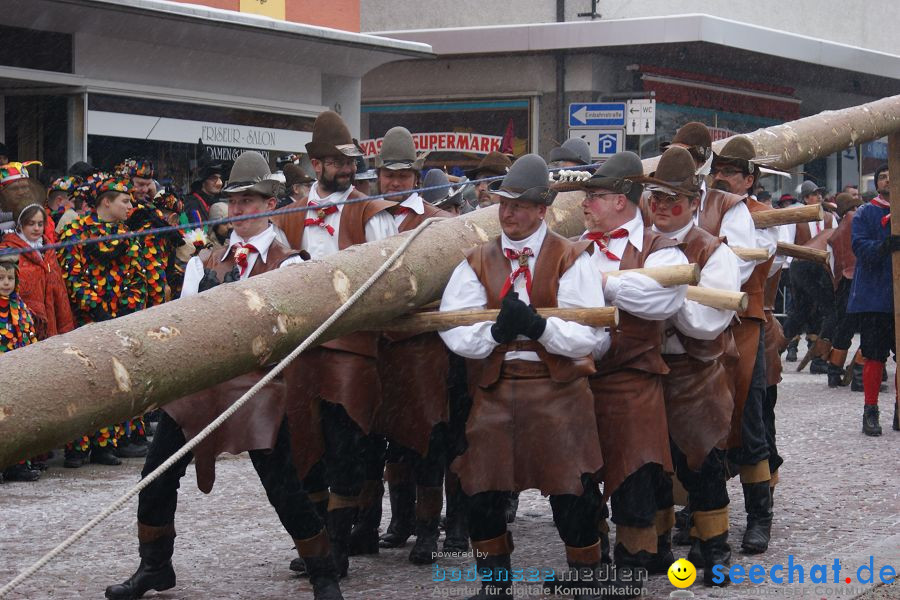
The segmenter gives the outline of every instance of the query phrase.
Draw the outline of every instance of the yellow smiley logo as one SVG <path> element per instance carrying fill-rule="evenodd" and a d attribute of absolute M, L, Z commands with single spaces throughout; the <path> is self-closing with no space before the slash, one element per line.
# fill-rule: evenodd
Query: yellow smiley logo
<path fill-rule="evenodd" d="M 692 585 L 696 578 L 696 569 L 692 563 L 685 559 L 678 559 L 668 568 L 668 577 L 671 584 L 678 588 L 686 588 Z"/>

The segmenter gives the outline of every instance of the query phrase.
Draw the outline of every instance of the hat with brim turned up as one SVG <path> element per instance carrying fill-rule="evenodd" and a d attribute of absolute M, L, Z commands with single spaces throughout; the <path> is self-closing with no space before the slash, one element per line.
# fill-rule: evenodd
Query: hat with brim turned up
<path fill-rule="evenodd" d="M 409 170 L 421 171 L 428 153 L 417 154 L 412 134 L 406 128 L 398 126 L 390 129 L 383 138 L 380 152 L 376 157 L 375 165 L 376 169 L 401 170 L 411 169 Z"/>
<path fill-rule="evenodd" d="M 648 191 L 659 191 L 671 195 L 682 194 L 690 196 L 699 192 L 701 187 L 700 178 L 696 173 L 696 166 L 693 157 L 689 151 L 678 146 L 670 146 L 663 154 L 657 165 L 656 171 L 649 176 L 642 176 L 634 180 L 643 183 Z"/>
<path fill-rule="evenodd" d="M 256 193 L 268 197 L 275 197 L 281 194 L 283 190 L 283 184 L 279 181 L 271 179 L 271 173 L 268 163 L 262 155 L 253 151 L 246 151 L 235 160 L 230 175 L 229 180 L 222 190 L 221 194 L 232 194 L 246 192 Z"/>
<path fill-rule="evenodd" d="M 484 175 L 485 177 L 496 176 L 505 176 L 513 163 L 507 155 L 497 151 L 493 151 L 484 156 L 475 168 L 465 171 L 465 175 L 471 180 L 479 179 Z"/>
<path fill-rule="evenodd" d="M 634 152 L 624 151 L 616 154 L 607 160 L 591 174 L 585 171 L 571 171 L 563 170 L 556 173 L 553 189 L 560 192 L 577 191 L 603 190 L 624 195 L 633 202 L 637 202 L 642 192 L 642 186 L 635 180 L 643 175 L 643 166 L 640 158 Z"/>
<path fill-rule="evenodd" d="M 547 165 L 543 158 L 536 154 L 527 154 L 518 159 L 509 169 L 509 171 L 502 180 L 492 182 L 489 187 L 492 193 L 501 197 L 520 200 L 542 204 L 547 206 L 551 205 L 556 195 L 556 191 L 550 189 L 550 185 Z"/>
<path fill-rule="evenodd" d="M 313 124 L 312 140 L 305 145 L 307 152 L 311 158 L 339 157 L 343 156 L 350 157 L 362 156 L 364 152 L 356 139 L 352 137 L 346 124 L 338 114 L 332 111 L 325 111 L 318 116 Z"/>

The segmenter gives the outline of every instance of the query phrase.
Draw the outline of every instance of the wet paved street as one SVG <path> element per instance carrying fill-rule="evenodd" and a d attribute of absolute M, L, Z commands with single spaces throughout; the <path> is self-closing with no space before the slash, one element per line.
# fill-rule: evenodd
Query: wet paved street
<path fill-rule="evenodd" d="M 890 429 L 893 410 L 888 394 L 881 395 L 883 437 L 870 439 L 861 434 L 862 393 L 827 389 L 824 375 L 795 374 L 791 364 L 779 389 L 778 440 L 785 461 L 776 495 L 773 541 L 767 554 L 751 557 L 734 552 L 732 564 L 764 566 L 767 576 L 772 565 L 802 565 L 806 582 L 792 584 L 744 583 L 722 590 L 706 590 L 699 583 L 690 588 L 697 598 L 855 598 L 900 598 L 900 582 L 878 587 L 857 582 L 857 569 L 873 558 L 875 583 L 884 564 L 900 571 L 900 433 Z M 179 503 L 175 562 L 179 585 L 171 591 L 146 597 L 173 599 L 251 598 L 258 600 L 312 597 L 308 581 L 296 577 L 287 568 L 294 554 L 290 540 L 266 500 L 247 455 L 221 460 L 214 490 L 208 497 L 197 491 L 192 467 L 184 481 Z M 38 483 L 0 485 L 0 583 L 4 583 L 98 513 L 109 502 L 138 479 L 142 460 L 129 460 L 121 467 L 87 466 L 77 470 L 62 469 L 58 458 Z M 11 598 L 102 598 L 105 586 L 126 579 L 138 564 L 134 500 L 13 592 Z M 392 600 L 463 596 L 465 583 L 434 583 L 434 567 L 415 567 L 407 561 L 408 547 L 351 560 L 351 576 L 342 583 L 347 600 Z M 518 518 L 513 527 L 516 550 L 512 558 L 516 567 L 564 567 L 563 546 L 552 525 L 548 502 L 533 491 L 522 495 Z M 737 548 L 744 527 L 743 500 L 737 479 L 730 483 L 733 546 Z M 651 598 L 667 598 L 673 589 L 665 576 L 652 578 L 648 587 Z M 810 583 L 810 571 L 815 564 L 827 565 L 827 583 Z M 441 568 L 465 567 L 469 561 L 459 558 L 439 560 Z M 833 562 L 838 558 L 842 568 L 839 583 L 834 583 Z M 678 547 L 676 556 L 684 556 L 688 548 Z M 385 526 L 390 507 L 385 501 Z"/>

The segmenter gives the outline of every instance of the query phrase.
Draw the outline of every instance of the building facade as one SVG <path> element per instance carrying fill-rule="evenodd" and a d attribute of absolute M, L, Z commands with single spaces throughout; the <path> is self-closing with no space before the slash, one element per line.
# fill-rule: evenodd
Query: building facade
<path fill-rule="evenodd" d="M 260 0 L 206 0 L 207 6 L 160 0 L 8 0 L 0 36 L 0 134 L 14 160 L 40 159 L 50 171 L 61 171 L 79 159 L 107 169 L 126 156 L 142 156 L 155 160 L 160 175 L 184 184 L 201 151 L 208 149 L 216 158 L 231 159 L 247 148 L 260 151 L 274 159 L 277 154 L 303 151 L 316 115 L 327 108 L 341 112 L 353 132 L 358 133 L 362 75 L 393 59 L 430 57 L 430 48 L 422 43 L 394 40 L 354 32 L 358 27 L 358 2 L 335 1 L 337 19 L 307 19 L 346 27 L 349 31 L 298 22 L 302 16 L 291 8 L 313 5 L 309 2 L 288 2 L 284 20 L 240 10 Z"/>
<path fill-rule="evenodd" d="M 879 24 L 900 18 L 900 4 L 886 0 L 866 3 L 866 14 L 854 13 L 842 2 L 801 0 L 787 3 L 764 0 L 746 5 L 692 0 L 635 2 L 574 0 L 504 2 L 484 0 L 433 5 L 427 12 L 413 10 L 413 3 L 403 0 L 362 0 L 362 31 L 431 45 L 438 59 L 398 61 L 375 69 L 363 78 L 363 136 L 376 141 L 392 123 L 404 125 L 428 139 L 433 133 L 463 132 L 500 139 L 504 151 L 546 153 L 565 138 L 577 135 L 652 157 L 682 123 L 696 119 L 713 128 L 715 138 L 743 133 L 828 110 L 844 108 L 900 93 L 900 42 Z M 799 167 L 793 179 L 766 182 L 774 191 L 792 191 L 803 177 L 813 177 L 832 190 L 861 180 L 886 149 L 881 141 Z M 618 103 L 633 99 L 653 99 L 656 111 L 652 130 L 610 134 L 606 128 L 588 129 L 569 112 L 572 103 Z M 476 153 L 443 151 L 430 157 L 430 165 L 462 169 L 478 160 Z"/>

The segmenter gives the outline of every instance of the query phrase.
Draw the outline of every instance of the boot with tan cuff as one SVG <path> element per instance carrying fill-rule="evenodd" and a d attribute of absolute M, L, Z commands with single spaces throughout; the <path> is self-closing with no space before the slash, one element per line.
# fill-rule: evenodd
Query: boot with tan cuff
<path fill-rule="evenodd" d="M 176 577 L 171 560 L 174 550 L 175 529 L 173 524 L 162 526 L 151 526 L 138 523 L 139 552 L 141 561 L 137 571 L 123 583 L 107 587 L 105 591 L 106 598 L 113 600 L 131 600 L 140 598 L 149 590 L 162 591 L 173 588 L 176 584 Z"/>
<path fill-rule="evenodd" d="M 314 506 L 316 511 L 323 523 L 327 523 L 328 505 L 328 500 L 329 494 L 328 489 L 311 492 L 307 495 Z M 295 557 L 291 562 L 289 567 L 291 571 L 295 572 L 301 577 L 307 577 L 308 575 L 303 559 L 300 557 Z"/>
<path fill-rule="evenodd" d="M 843 382 L 844 374 L 844 365 L 849 351 L 832 348 L 829 354 L 828 359 L 827 375 L 828 379 L 828 388 L 835 388 L 844 386 Z"/>
<path fill-rule="evenodd" d="M 488 540 L 478 541 L 472 540 L 472 546 L 476 556 L 476 562 L 479 574 L 482 578 L 482 587 L 475 596 L 471 596 L 466 600 L 482 600 L 502 598 L 513 598 L 513 593 L 511 577 L 511 557 L 514 547 L 511 532 L 506 532 L 500 536 Z"/>
<path fill-rule="evenodd" d="M 379 553 L 379 531 L 382 515 L 382 500 L 384 493 L 384 483 L 380 480 L 366 480 L 363 485 L 359 499 L 359 509 L 356 522 L 353 527 L 350 535 L 349 550 L 349 555 L 353 556 Z"/>
<path fill-rule="evenodd" d="M 654 525 L 657 533 L 657 550 L 653 557 L 649 570 L 650 574 L 661 574 L 666 573 L 671 565 L 675 560 L 672 548 L 672 532 L 675 522 L 675 517 L 674 506 L 664 509 L 658 510 L 655 517 L 655 521 Z"/>
<path fill-rule="evenodd" d="M 714 583 L 713 566 L 718 565 L 729 566 L 731 557 L 731 550 L 727 540 L 729 523 L 728 506 L 719 509 L 706 511 L 696 511 L 694 525 L 699 542 L 700 556 L 700 564 L 694 563 L 696 568 L 702 567 L 704 571 L 704 585 L 722 587 L 726 586 L 731 582 L 728 577 L 721 583 Z"/>
<path fill-rule="evenodd" d="M 633 527 L 622 525 L 616 525 L 616 543 L 613 551 L 615 568 L 615 575 L 607 584 L 610 589 L 607 595 L 617 598 L 635 598 L 640 596 L 642 583 L 655 565 L 656 561 L 658 536 L 655 524 L 648 527 Z"/>
<path fill-rule="evenodd" d="M 415 529 L 415 513 L 416 489 L 412 470 L 407 464 L 399 463 L 389 463 L 385 470 L 385 479 L 387 483 L 391 509 L 391 518 L 385 533 L 381 535 L 379 543 L 380 548 L 396 548 L 404 546 Z"/>
<path fill-rule="evenodd" d="M 324 528 L 317 535 L 306 539 L 294 539 L 295 546 L 306 567 L 313 590 L 315 600 L 344 600 L 338 581 L 339 575 L 331 553 L 328 535 Z"/>
<path fill-rule="evenodd" d="M 329 498 L 327 530 L 330 539 L 331 553 L 339 575 L 342 578 L 347 576 L 349 565 L 349 555 L 350 533 L 358 511 L 358 497 L 343 496 L 332 493 Z"/>
<path fill-rule="evenodd" d="M 572 573 L 567 582 L 567 587 L 576 591 L 572 596 L 573 600 L 592 600 L 601 598 L 603 592 L 599 577 L 599 569 L 601 565 L 601 543 L 599 541 L 593 545 L 585 547 L 579 547 L 565 546 L 567 563 Z"/>
<path fill-rule="evenodd" d="M 742 550 L 748 554 L 757 554 L 764 553 L 767 549 L 770 541 L 773 516 L 772 503 L 773 497 L 770 491 L 770 482 L 771 476 L 767 459 L 755 465 L 742 465 L 740 472 L 747 516 L 747 525 L 742 541 Z"/>
<path fill-rule="evenodd" d="M 421 565 L 432 564 L 436 561 L 436 555 L 438 547 L 440 517 L 443 504 L 443 486 L 431 487 L 417 486 L 416 518 L 415 529 L 416 541 L 409 555 L 410 563 Z"/>

